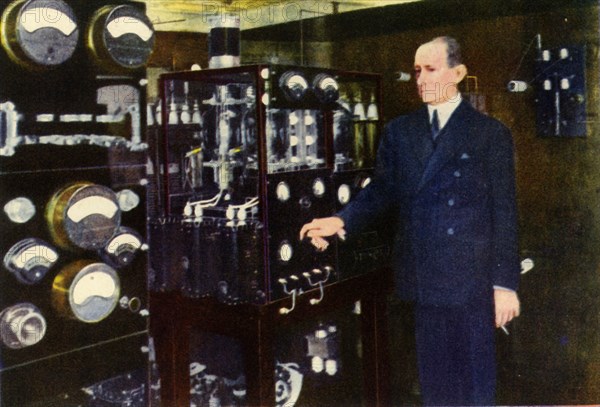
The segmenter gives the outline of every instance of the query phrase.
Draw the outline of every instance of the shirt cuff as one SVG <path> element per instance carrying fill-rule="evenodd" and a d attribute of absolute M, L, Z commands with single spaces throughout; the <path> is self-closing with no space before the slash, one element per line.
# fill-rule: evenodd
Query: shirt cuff
<path fill-rule="evenodd" d="M 507 291 L 512 292 L 516 292 L 515 290 L 508 288 L 496 285 L 494 285 L 493 288 L 495 289 Z"/>

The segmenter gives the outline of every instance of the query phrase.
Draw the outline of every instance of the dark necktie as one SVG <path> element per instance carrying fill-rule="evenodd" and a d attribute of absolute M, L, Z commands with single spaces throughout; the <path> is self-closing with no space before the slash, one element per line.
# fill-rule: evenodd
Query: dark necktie
<path fill-rule="evenodd" d="M 435 142 L 438 135 L 440 131 L 439 124 L 439 120 L 437 110 L 435 109 L 432 114 L 431 125 L 432 139 L 434 143 L 434 147 L 435 146 Z"/>

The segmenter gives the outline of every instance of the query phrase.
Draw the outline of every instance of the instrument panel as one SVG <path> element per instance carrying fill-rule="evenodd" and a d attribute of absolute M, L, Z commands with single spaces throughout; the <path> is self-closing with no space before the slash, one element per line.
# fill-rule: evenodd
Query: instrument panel
<path fill-rule="evenodd" d="M 298 234 L 303 224 L 315 218 L 331 216 L 367 185 L 372 174 L 381 124 L 379 119 L 380 79 L 378 75 L 308 67 L 277 65 L 252 65 L 240 67 L 163 74 L 160 79 L 161 98 L 158 104 L 148 108 L 159 137 L 160 167 L 154 169 L 154 174 L 166 174 L 157 181 L 161 197 L 151 222 L 150 245 L 170 247 L 175 258 L 150 252 L 153 289 L 159 291 L 180 290 L 191 297 L 214 297 L 226 303 L 263 303 L 290 297 L 292 304 L 308 291 L 315 305 L 320 302 L 326 285 L 371 269 L 387 260 L 387 249 L 380 240 L 364 239 L 343 245 L 333 239 L 328 250 L 319 253 L 308 241 L 299 241 Z M 203 288 L 189 290 L 190 283 L 200 274 Z M 287 314 L 293 310 L 293 305 L 280 311 Z M 246 234 L 248 229 L 252 230 L 251 240 Z M 231 291 L 240 284 L 250 284 Z M 228 241 L 224 236 L 236 236 Z"/>
<path fill-rule="evenodd" d="M 1 0 L 0 5 L 0 175 L 0 260 L 0 406 L 71 405 L 111 405 L 118 400 L 131 406 L 148 406 L 150 394 L 147 385 L 149 353 L 147 289 L 146 176 L 147 156 L 145 94 L 145 67 L 154 46 L 154 30 L 142 3 L 125 1 Z M 104 398 L 108 404 L 97 404 Z"/>

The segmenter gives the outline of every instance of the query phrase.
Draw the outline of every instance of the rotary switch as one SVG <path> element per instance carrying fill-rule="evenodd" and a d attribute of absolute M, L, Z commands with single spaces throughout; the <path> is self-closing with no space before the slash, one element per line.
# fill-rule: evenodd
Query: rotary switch
<path fill-rule="evenodd" d="M 34 305 L 30 303 L 19 303 L 4 309 L 0 314 L 0 337 L 5 346 L 12 349 L 19 349 L 34 345 L 43 339 L 46 332 L 47 324 L 45 319 L 38 308 Z"/>

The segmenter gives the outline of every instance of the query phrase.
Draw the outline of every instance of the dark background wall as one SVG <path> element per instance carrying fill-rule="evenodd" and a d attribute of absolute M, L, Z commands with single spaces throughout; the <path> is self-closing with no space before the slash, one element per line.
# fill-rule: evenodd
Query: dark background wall
<path fill-rule="evenodd" d="M 337 15 L 257 29 L 242 31 L 242 63 L 267 62 L 313 65 L 382 73 L 384 80 L 384 120 L 412 110 L 418 106 L 414 82 L 396 82 L 397 70 L 412 72 L 414 52 L 419 44 L 439 35 L 452 35 L 461 42 L 469 73 L 477 77 L 479 93 L 485 98 L 487 112 L 512 128 L 516 149 L 521 255 L 535 260 L 535 268 L 522 277 L 522 316 L 509 325 L 510 335 L 498 334 L 500 378 L 499 402 L 505 404 L 597 404 L 600 400 L 600 167 L 599 5 L 597 1 L 456 0 L 426 1 Z M 586 45 L 587 138 L 541 138 L 536 133 L 534 92 L 511 93 L 506 90 L 507 81 L 514 79 L 531 80 L 534 76 L 535 48 L 532 41 L 539 32 L 544 48 L 577 45 Z M 395 349 L 391 363 L 396 367 L 394 378 L 397 404 L 410 404 L 417 400 L 413 359 L 414 349 L 409 339 L 410 322 L 403 305 L 391 300 L 393 329 L 392 344 Z M 184 69 L 192 61 L 207 67 L 206 35 L 196 35 L 183 43 L 176 34 L 165 33 L 158 37 L 159 51 L 155 58 L 157 69 Z M 166 45 L 160 40 L 164 37 L 172 41 Z"/>
<path fill-rule="evenodd" d="M 328 60 L 321 53 L 318 61 L 309 52 L 314 42 L 322 51 L 328 43 L 330 66 L 343 69 L 378 72 L 384 75 L 384 115 L 386 120 L 418 107 L 414 82 L 396 82 L 397 70 L 412 72 L 414 52 L 419 44 L 439 35 L 452 35 L 461 42 L 470 75 L 477 76 L 479 92 L 484 95 L 488 113 L 506 123 L 513 131 L 516 148 L 521 255 L 534 259 L 535 268 L 521 278 L 522 316 L 510 325 L 510 335 L 498 334 L 500 378 L 499 402 L 509 404 L 591 404 L 600 402 L 600 238 L 600 149 L 598 61 L 598 4 L 594 1 L 429 1 L 327 17 L 314 20 L 254 30 L 243 34 L 244 44 L 252 44 L 252 61 L 260 59 L 256 44 L 267 38 L 280 40 L 276 48 L 272 45 L 264 50 L 266 56 L 282 58 L 311 65 L 321 65 Z M 540 138 L 536 133 L 535 103 L 534 92 L 511 93 L 506 90 L 507 81 L 514 79 L 531 80 L 534 76 L 535 47 L 532 40 L 539 32 L 544 48 L 577 45 L 586 45 L 587 138 Z M 411 365 L 413 352 L 409 338 L 410 318 L 399 314 L 404 306 L 392 301 L 393 345 L 396 349 L 392 363 L 398 368 L 394 380 L 400 393 L 396 398 L 398 404 L 409 404 L 415 400 L 414 369 Z"/>
<path fill-rule="evenodd" d="M 600 228 L 600 166 L 598 121 L 598 6 L 577 4 L 548 11 L 521 12 L 510 15 L 481 14 L 449 23 L 429 24 L 392 33 L 383 33 L 342 41 L 336 49 L 335 63 L 349 68 L 380 71 L 386 75 L 386 115 L 390 118 L 414 107 L 414 82 L 409 84 L 393 82 L 390 69 L 410 69 L 413 53 L 420 42 L 442 34 L 455 36 L 462 44 L 471 75 L 477 76 L 481 93 L 486 97 L 488 113 L 500 119 L 512 129 L 516 146 L 521 249 L 523 257 L 531 257 L 536 263 L 535 269 L 522 277 L 523 316 L 512 324 L 510 338 L 500 336 L 500 366 L 504 371 L 500 398 L 508 403 L 559 404 L 600 403 L 600 350 L 598 338 L 600 333 Z M 523 54 L 538 32 L 545 48 L 585 43 L 587 50 L 587 83 L 588 137 L 583 139 L 549 139 L 536 136 L 534 92 L 511 94 L 506 91 L 506 82 L 516 78 L 529 80 L 533 78 L 534 47 L 530 48 L 520 69 L 515 73 Z M 462 2 L 461 12 L 469 16 L 469 2 Z M 430 21 L 432 14 L 415 18 Z"/>

